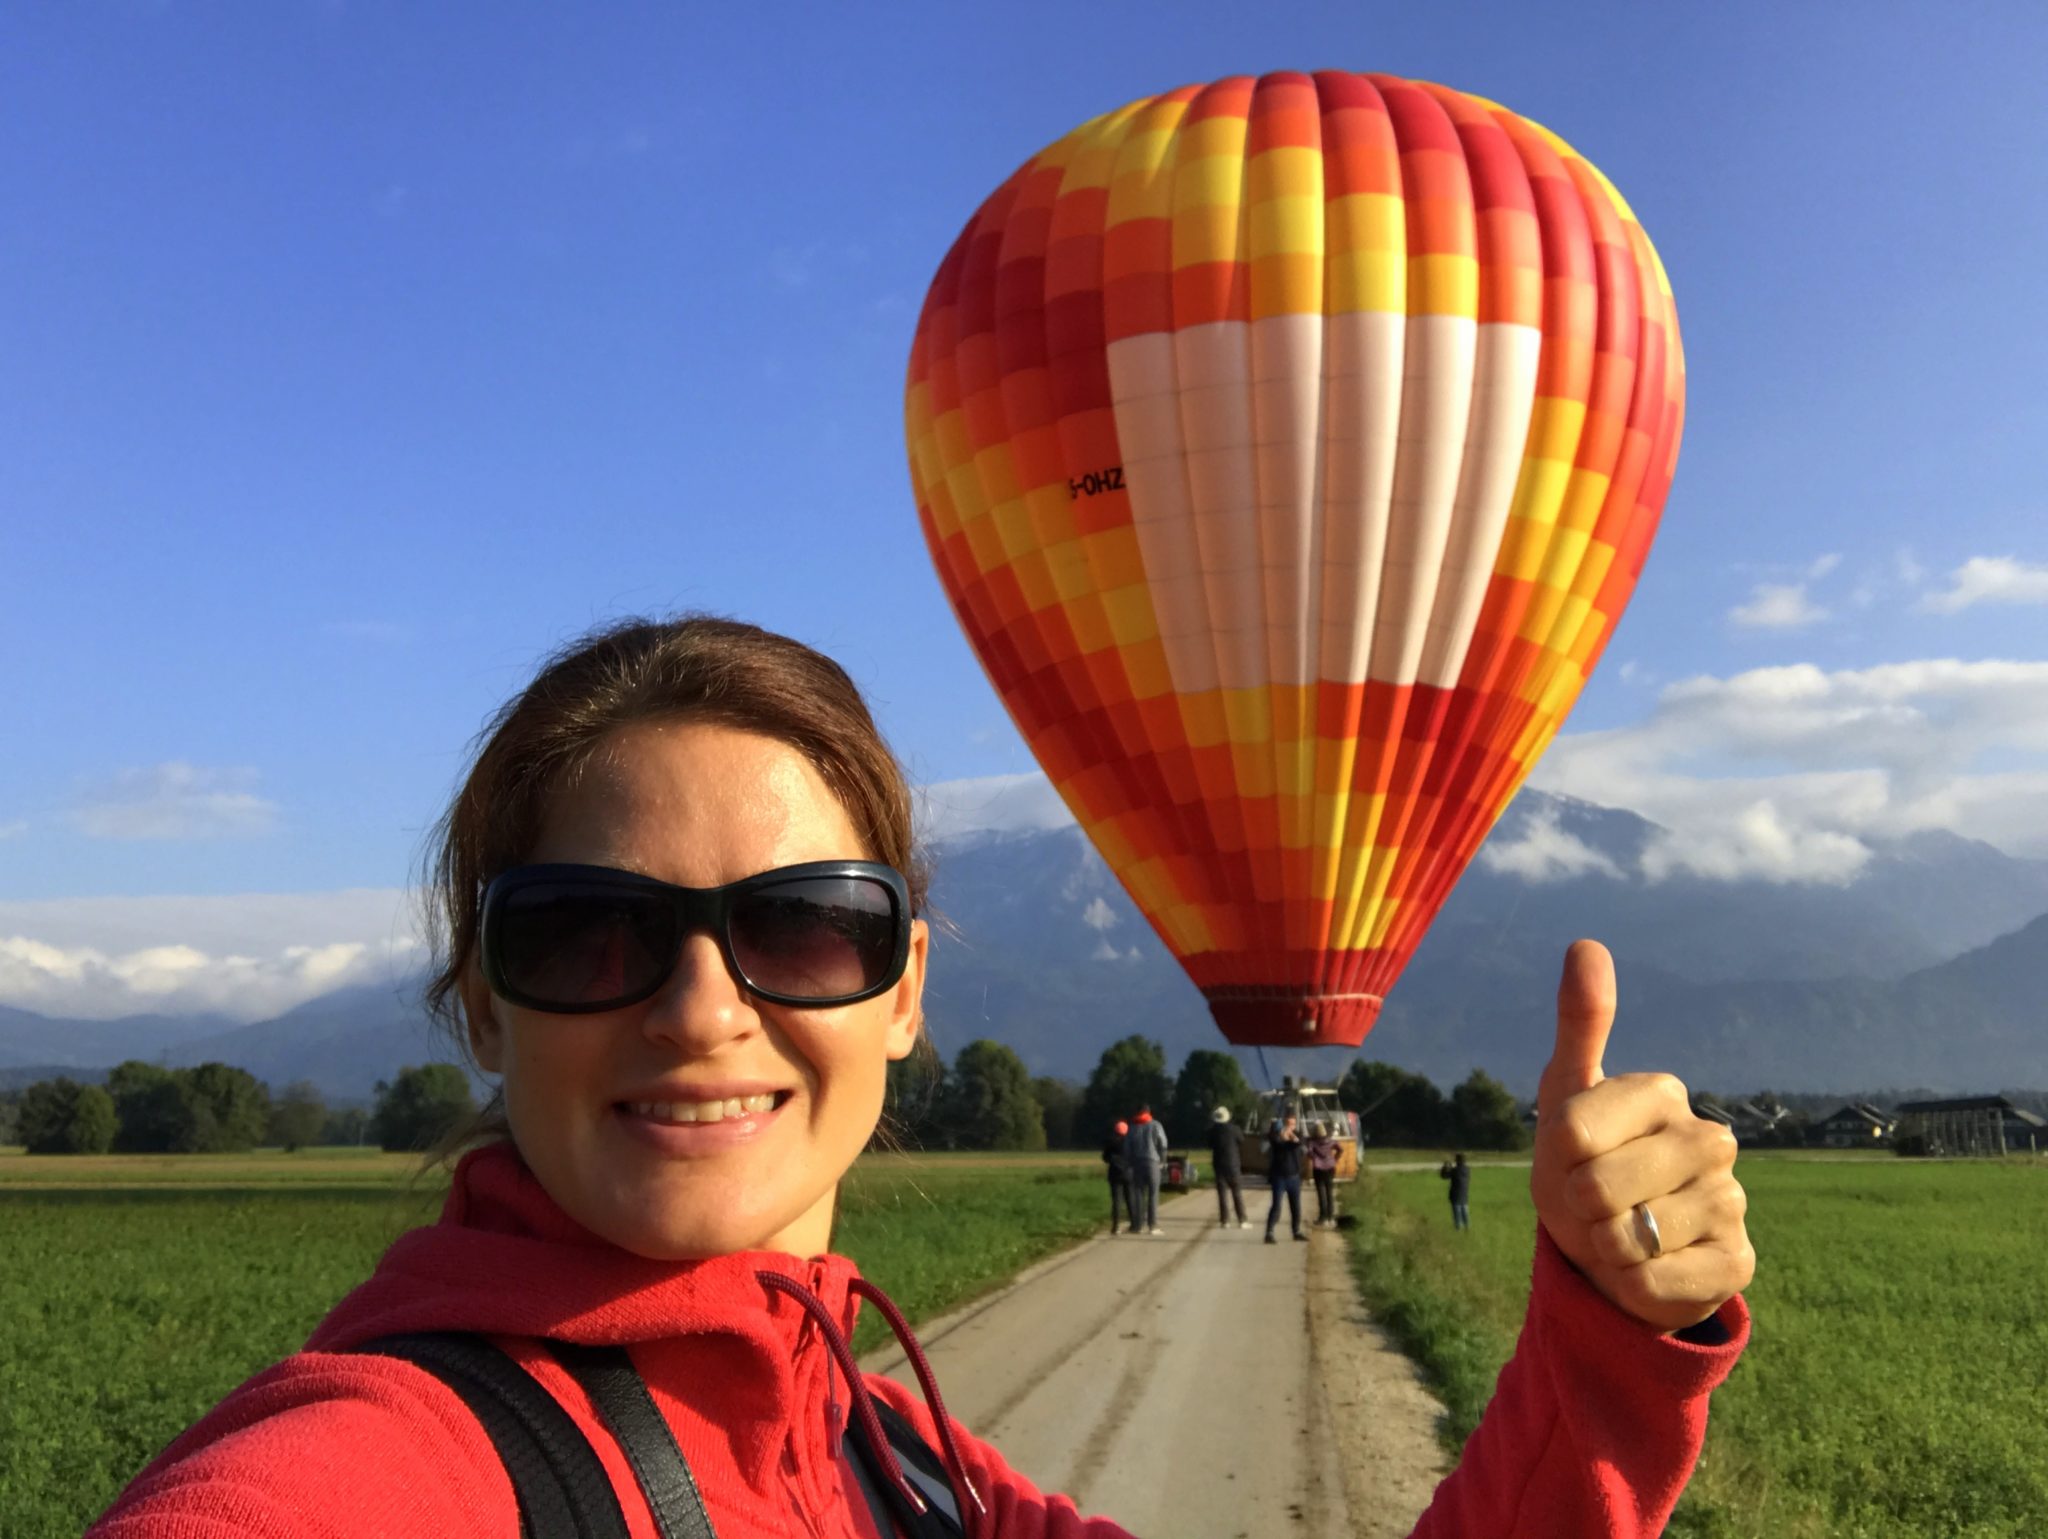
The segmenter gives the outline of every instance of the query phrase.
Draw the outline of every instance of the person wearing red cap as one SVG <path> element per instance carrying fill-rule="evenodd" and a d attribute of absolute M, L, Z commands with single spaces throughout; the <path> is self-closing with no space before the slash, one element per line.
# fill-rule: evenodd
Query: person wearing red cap
<path fill-rule="evenodd" d="M 1125 1138 L 1129 1130 L 1129 1123 L 1119 1120 L 1114 1124 L 1101 1153 L 1106 1169 L 1111 1205 L 1110 1235 L 1118 1235 L 1120 1214 L 1132 1233 L 1137 1232 L 1137 1219 L 1124 1150 Z"/>
<path fill-rule="evenodd" d="M 1162 1125 L 1154 1120 L 1149 1106 L 1140 1106 L 1125 1139 L 1125 1155 L 1131 1186 L 1134 1232 L 1157 1236 L 1163 1232 L 1156 1221 L 1162 1181 L 1162 1161 L 1168 1147 L 1168 1140 Z"/>

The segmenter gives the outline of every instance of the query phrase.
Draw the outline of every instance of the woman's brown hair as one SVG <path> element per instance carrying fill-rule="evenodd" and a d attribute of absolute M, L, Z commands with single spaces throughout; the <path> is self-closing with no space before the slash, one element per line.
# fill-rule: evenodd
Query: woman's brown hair
<path fill-rule="evenodd" d="M 494 876 L 523 862 L 537 842 L 553 797 L 582 772 L 609 734 L 637 722 L 685 720 L 721 724 L 780 741 L 804 756 L 838 799 L 871 857 L 898 868 L 908 881 L 913 915 L 925 912 L 930 876 L 915 843 L 909 783 L 851 678 L 836 662 L 798 641 L 742 622 L 700 614 L 667 621 L 627 620 L 591 633 L 554 655 L 527 688 L 498 712 L 486 729 L 462 789 L 435 827 L 424 895 L 424 926 L 435 966 L 424 991 L 428 1014 L 470 1055 L 459 985 L 477 947 L 483 888 Z M 504 1130 L 494 1104 L 457 1142 Z"/>

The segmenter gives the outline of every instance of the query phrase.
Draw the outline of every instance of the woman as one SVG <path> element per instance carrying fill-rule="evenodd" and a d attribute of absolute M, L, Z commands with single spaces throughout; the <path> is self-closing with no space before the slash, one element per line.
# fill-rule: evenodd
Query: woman
<path fill-rule="evenodd" d="M 1315 1223 L 1319 1228 L 1334 1225 L 1336 1216 L 1334 1189 L 1335 1173 L 1341 1148 L 1326 1123 L 1319 1121 L 1312 1126 L 1312 1135 L 1305 1149 L 1314 1184 L 1317 1206 Z"/>
<path fill-rule="evenodd" d="M 1138 1232 L 1136 1204 L 1130 1188 L 1128 1167 L 1123 1151 L 1130 1124 L 1120 1120 L 1114 1124 L 1101 1152 L 1106 1171 L 1111 1205 L 1110 1232 L 1112 1237 L 1119 1233 L 1120 1210 L 1132 1233 Z"/>
<path fill-rule="evenodd" d="M 1040 1492 L 925 1398 L 853 1371 L 843 1346 L 864 1296 L 908 1328 L 830 1247 L 837 1186 L 878 1125 L 888 1064 L 918 1046 L 928 937 L 907 785 L 847 675 L 809 648 L 745 625 L 702 618 L 615 627 L 561 654 L 499 715 L 441 829 L 433 880 L 438 965 L 428 999 L 502 1088 L 482 1144 L 460 1161 L 441 1221 L 402 1237 L 297 1354 L 238 1388 L 142 1472 L 93 1532 L 110 1539 L 195 1535 L 516 1534 L 521 1521 L 512 1478 L 469 1404 L 420 1366 L 361 1348 L 405 1332 L 478 1332 L 504 1347 L 603 1460 L 604 1490 L 640 1536 L 679 1487 L 635 1475 L 636 1448 L 671 1440 L 709 1523 L 687 1531 L 724 1536 L 909 1534 L 906 1461 L 878 1456 L 895 1507 L 874 1505 L 847 1452 L 892 1417 L 931 1453 L 924 1470 L 974 1539 L 1112 1539 L 1123 1531 Z M 1561 1028 L 1554 1139 L 1537 1151 L 1540 1242 L 1529 1329 L 1460 1468 L 1440 1489 L 1418 1535 L 1655 1534 L 1697 1456 L 1707 1391 L 1727 1372 L 1747 1325 L 1736 1291 L 1747 1272 L 1712 1260 L 1741 1238 L 1713 1149 L 1649 1131 L 1668 1090 L 1612 1095 Z M 574 1365 L 602 1347 L 622 1347 L 645 1414 L 633 1437 L 615 1440 Z M 1655 1202 L 1672 1254 L 1647 1264 L 1603 1205 L 1641 1193 Z"/>

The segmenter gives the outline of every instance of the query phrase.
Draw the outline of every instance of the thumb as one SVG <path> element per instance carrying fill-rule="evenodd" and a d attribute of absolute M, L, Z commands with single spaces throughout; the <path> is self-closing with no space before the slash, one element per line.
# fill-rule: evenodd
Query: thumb
<path fill-rule="evenodd" d="M 1556 1044 L 1539 1086 L 1539 1110 L 1546 1113 L 1571 1096 L 1593 1087 L 1605 1078 L 1601 1063 L 1616 1013 L 1617 986 L 1612 956 L 1597 940 L 1579 940 L 1566 953 L 1557 999 Z"/>

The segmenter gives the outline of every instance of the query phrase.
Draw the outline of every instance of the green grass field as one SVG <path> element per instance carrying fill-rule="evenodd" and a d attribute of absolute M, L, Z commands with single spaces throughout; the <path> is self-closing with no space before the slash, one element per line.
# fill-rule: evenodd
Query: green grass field
<path fill-rule="evenodd" d="M 1760 1260 L 1748 1298 L 1756 1321 L 1751 1345 L 1716 1398 L 1702 1464 L 1668 1531 L 1676 1539 L 2019 1539 L 2048 1532 L 2048 1415 L 2042 1400 L 2048 1353 L 2048 1162 L 1970 1163 L 1814 1159 L 1745 1154 L 1738 1171 L 1751 1196 L 1750 1225 Z M 1452 1232 L 1442 1186 L 1430 1171 L 1372 1175 L 1354 1191 L 1354 1255 L 1367 1300 L 1432 1374 L 1450 1412 L 1447 1433 L 1455 1448 L 1471 1431 L 1515 1338 L 1526 1298 L 1534 1223 L 1525 1170 L 1482 1170 L 1473 1178 L 1471 1231 Z"/>
<path fill-rule="evenodd" d="M 395 1235 L 436 1215 L 445 1182 L 415 1178 L 412 1158 L 352 1150 L 310 1150 L 291 1155 L 78 1158 L 0 1154 L 0 1233 L 7 1237 L 7 1263 L 0 1271 L 0 1532 L 12 1539 L 76 1536 L 158 1449 L 249 1374 L 296 1349 L 330 1306 L 366 1275 Z M 1093 1156 L 869 1156 L 847 1180 L 837 1243 L 916 1320 L 960 1303 L 1100 1226 L 1103 1182 Z M 865 1314 L 855 1344 L 873 1346 L 887 1332 Z"/>

